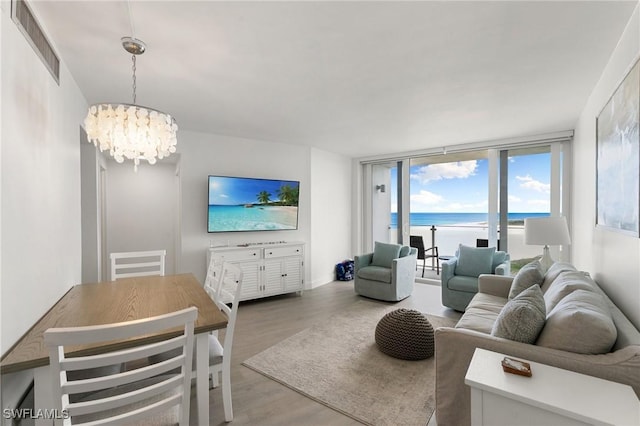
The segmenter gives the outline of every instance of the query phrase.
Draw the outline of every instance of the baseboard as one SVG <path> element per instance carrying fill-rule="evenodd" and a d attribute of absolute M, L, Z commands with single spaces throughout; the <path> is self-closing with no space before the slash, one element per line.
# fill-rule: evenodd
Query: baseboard
<path fill-rule="evenodd" d="M 327 284 L 335 281 L 335 277 L 332 275 L 326 275 L 326 276 L 319 279 L 317 279 L 312 282 L 311 283 L 311 287 L 308 289 L 313 289 Z"/>

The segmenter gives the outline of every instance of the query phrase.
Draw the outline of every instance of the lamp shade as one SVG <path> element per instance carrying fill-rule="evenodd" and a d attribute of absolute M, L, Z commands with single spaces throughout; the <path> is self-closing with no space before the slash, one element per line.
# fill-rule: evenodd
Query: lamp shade
<path fill-rule="evenodd" d="M 563 245 L 572 243 L 570 237 L 566 220 L 564 216 L 558 217 L 525 218 L 524 223 L 525 229 L 524 242 L 528 245 Z"/>

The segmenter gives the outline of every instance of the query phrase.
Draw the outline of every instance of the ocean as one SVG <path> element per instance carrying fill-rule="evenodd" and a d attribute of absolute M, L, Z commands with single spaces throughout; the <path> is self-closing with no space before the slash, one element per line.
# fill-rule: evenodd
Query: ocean
<path fill-rule="evenodd" d="M 488 222 L 488 213 L 410 213 L 410 226 L 452 225 Z M 549 213 L 508 213 L 508 221 L 523 220 L 532 217 L 544 217 L 549 216 Z M 397 213 L 391 213 L 391 228 L 397 227 Z"/>
<path fill-rule="evenodd" d="M 208 212 L 208 232 L 258 231 L 263 230 L 284 230 L 297 229 L 297 207 L 273 206 L 265 206 L 257 205 L 249 207 L 242 205 L 209 205 Z"/>

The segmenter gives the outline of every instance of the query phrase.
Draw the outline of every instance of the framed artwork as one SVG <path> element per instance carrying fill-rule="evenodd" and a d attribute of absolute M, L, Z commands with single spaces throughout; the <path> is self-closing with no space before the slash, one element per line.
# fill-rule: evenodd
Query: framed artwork
<path fill-rule="evenodd" d="M 640 222 L 639 218 L 640 202 L 640 61 L 636 61 L 615 91 L 597 118 L 596 127 L 597 138 L 596 143 L 597 155 L 596 174 L 596 226 L 621 232 L 638 237 L 640 233 Z"/>

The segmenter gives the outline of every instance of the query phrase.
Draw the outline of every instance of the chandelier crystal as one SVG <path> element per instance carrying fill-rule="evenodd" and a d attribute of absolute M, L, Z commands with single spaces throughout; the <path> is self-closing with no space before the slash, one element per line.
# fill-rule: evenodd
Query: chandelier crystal
<path fill-rule="evenodd" d="M 133 69 L 133 104 L 112 104 L 106 103 L 91 105 L 84 122 L 88 140 L 102 151 L 108 150 L 110 155 L 119 163 L 123 163 L 125 159 L 133 160 L 136 172 L 141 159 L 145 160 L 150 164 L 155 164 L 158 159 L 162 159 L 176 152 L 177 139 L 176 134 L 178 127 L 174 118 L 170 115 L 154 109 L 136 105 L 136 55 L 142 54 L 147 48 L 142 41 L 125 36 L 122 40 L 124 49 L 132 53 Z"/>

